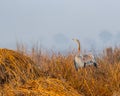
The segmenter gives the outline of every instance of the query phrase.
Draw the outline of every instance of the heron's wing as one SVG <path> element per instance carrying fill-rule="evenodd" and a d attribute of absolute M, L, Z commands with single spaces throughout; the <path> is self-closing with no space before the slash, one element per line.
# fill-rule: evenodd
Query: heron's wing
<path fill-rule="evenodd" d="M 86 64 L 91 64 L 95 62 L 94 56 L 91 54 L 87 54 L 83 55 L 83 58 L 84 62 L 88 63 Z"/>
<path fill-rule="evenodd" d="M 83 60 L 85 61 L 89 61 L 93 58 L 89 55 L 85 54 L 84 56 L 83 54 Z"/>

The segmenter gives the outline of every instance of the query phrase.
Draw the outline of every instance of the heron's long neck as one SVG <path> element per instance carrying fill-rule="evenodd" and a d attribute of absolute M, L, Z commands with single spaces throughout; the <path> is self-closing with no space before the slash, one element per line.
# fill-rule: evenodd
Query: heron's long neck
<path fill-rule="evenodd" d="M 78 54 L 80 54 L 80 42 L 77 42 L 78 46 Z"/>

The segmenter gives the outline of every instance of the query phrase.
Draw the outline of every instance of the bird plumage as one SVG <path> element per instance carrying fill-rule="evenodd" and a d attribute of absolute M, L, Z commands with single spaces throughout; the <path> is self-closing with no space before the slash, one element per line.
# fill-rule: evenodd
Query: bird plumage
<path fill-rule="evenodd" d="M 88 65 L 92 65 L 93 64 L 97 69 L 97 64 L 95 59 L 93 55 L 91 54 L 86 54 L 82 55 L 80 52 L 81 48 L 80 50 L 80 41 L 77 39 L 73 39 L 73 42 L 74 40 L 77 44 L 78 46 L 78 52 L 74 59 L 74 65 L 76 70 L 77 70 L 81 67 L 86 67 Z"/>
<path fill-rule="evenodd" d="M 76 70 L 78 70 L 78 68 L 83 67 L 84 67 L 84 62 L 82 58 L 82 56 L 76 55 L 74 59 L 74 65 Z"/>

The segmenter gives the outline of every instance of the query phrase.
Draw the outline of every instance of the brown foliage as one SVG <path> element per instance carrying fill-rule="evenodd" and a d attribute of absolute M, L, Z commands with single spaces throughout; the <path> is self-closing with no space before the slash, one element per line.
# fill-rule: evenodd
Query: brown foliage
<path fill-rule="evenodd" d="M 40 70 L 45 73 L 44 74 L 44 75 L 49 77 L 56 78 L 65 82 L 71 86 L 75 89 L 81 94 L 85 95 L 86 96 L 110 96 L 114 94 L 116 92 L 120 93 L 120 56 L 120 50 L 119 48 L 115 48 L 112 53 L 111 52 L 112 57 L 107 55 L 104 54 L 106 53 L 101 54 L 101 55 L 96 57 L 98 63 L 98 67 L 97 69 L 92 66 L 87 66 L 89 67 L 79 69 L 79 72 L 76 72 L 74 66 L 74 61 L 73 63 L 75 52 L 69 53 L 67 55 L 63 55 L 59 53 L 55 53 L 53 52 L 50 56 L 49 53 L 44 54 L 41 54 L 40 58 L 37 58 L 41 60 L 38 65 L 40 66 Z M 36 56 L 38 55 L 36 51 Z M 37 61 L 33 58 L 35 61 L 35 62 Z M 110 58 L 111 60 L 107 59 Z"/>
<path fill-rule="evenodd" d="M 39 71 L 37 67 L 36 67 L 34 63 L 30 58 L 15 51 L 6 49 L 0 49 L 0 84 L 9 83 L 14 83 L 14 85 L 18 82 L 24 83 L 27 79 L 34 79 L 38 77 L 39 75 Z"/>
<path fill-rule="evenodd" d="M 94 68 L 93 66 L 89 66 L 85 68 L 80 68 L 78 72 L 77 73 L 74 67 L 74 61 L 73 63 L 75 52 L 71 52 L 66 55 L 64 55 L 60 53 L 56 53 L 52 51 L 52 53 L 45 53 L 38 49 L 33 48 L 32 52 L 27 55 L 36 63 L 30 65 L 34 68 L 32 65 L 38 66 L 37 71 L 37 72 L 32 71 L 31 74 L 30 78 L 35 76 L 39 77 L 38 75 L 38 71 L 41 77 L 38 79 L 33 80 L 29 80 L 28 78 L 25 79 L 27 83 L 23 84 L 25 85 L 18 86 L 14 89 L 13 90 L 14 87 L 9 86 L 11 91 L 10 91 L 7 93 L 12 92 L 11 94 L 18 94 L 15 92 L 18 92 L 20 94 L 24 93 L 23 96 L 30 95 L 32 94 L 35 95 L 37 94 L 39 96 L 43 91 L 43 94 L 47 94 L 46 96 L 48 96 L 48 94 L 48 92 L 50 96 L 52 96 L 55 94 L 60 94 L 57 96 L 62 96 L 62 94 L 66 94 L 63 96 L 69 96 L 71 95 L 67 95 L 66 92 L 69 94 L 68 89 L 70 88 L 71 92 L 72 90 L 74 91 L 73 94 L 81 94 L 84 96 L 119 96 L 120 92 L 120 48 L 118 48 L 112 49 L 112 52 L 110 54 L 111 56 L 106 55 L 105 52 L 100 55 L 96 56 L 96 59 L 99 65 L 98 64 L 98 68 Z M 16 71 L 15 69 L 15 73 L 19 75 L 15 75 L 16 77 L 19 76 L 24 75 L 19 73 L 23 69 L 27 69 L 26 65 L 22 65 L 25 67 L 17 66 L 20 64 L 17 64 L 15 68 L 20 69 L 19 71 Z M 7 87 L 4 87 L 2 92 L 5 92 L 7 89 Z M 1 79 L 3 74 L 3 76 L 7 76 L 2 73 L 1 77 Z M 19 59 L 24 61 L 22 57 L 20 56 L 21 59 Z M 26 76 L 30 71 L 28 73 L 24 73 Z M 62 90 L 61 93 L 59 93 L 60 91 L 58 90 Z M 23 53 L 21 49 L 22 54 L 24 54 L 24 51 Z M 13 59 L 15 62 L 18 61 Z M 23 63 L 21 64 L 25 64 L 27 63 Z M 4 69 L 4 65 L 3 63 L 3 67 Z M 57 86 L 59 86 L 58 88 L 57 90 Z M 0 92 L 2 95 L 3 93 Z M 49 93 L 54 92 L 51 94 Z M 5 69 L 7 67 L 6 65 Z M 9 77 L 8 80 L 9 82 Z M 43 89 L 40 88 L 42 87 Z M 17 95 L 20 96 L 22 95 Z M 39 67 L 39 71 L 38 69 Z"/>
<path fill-rule="evenodd" d="M 31 80 L 27 81 L 24 85 L 14 88 L 14 89 L 7 85 L 8 86 L 4 85 L 4 89 L 2 91 L 0 96 L 2 95 L 9 96 L 81 96 L 79 93 L 70 86 L 64 82 L 61 81 L 57 79 L 49 78 L 43 78 L 43 77 L 35 80 Z"/>

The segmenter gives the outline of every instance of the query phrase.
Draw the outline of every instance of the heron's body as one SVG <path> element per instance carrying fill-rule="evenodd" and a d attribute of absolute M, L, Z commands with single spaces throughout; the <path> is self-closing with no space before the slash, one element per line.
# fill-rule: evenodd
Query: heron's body
<path fill-rule="evenodd" d="M 72 39 L 76 42 L 77 42 L 78 46 L 78 54 L 75 56 L 74 61 L 74 65 L 77 71 L 80 67 L 86 67 L 88 65 L 95 65 L 93 66 L 97 67 L 97 64 L 95 59 L 93 55 L 91 54 L 83 54 L 85 55 L 80 54 L 80 44 L 79 40 L 76 39 Z"/>
<path fill-rule="evenodd" d="M 77 71 L 79 69 L 77 68 L 84 67 L 84 62 L 82 58 L 82 56 L 76 55 L 74 60 L 74 64 Z"/>

